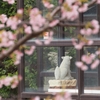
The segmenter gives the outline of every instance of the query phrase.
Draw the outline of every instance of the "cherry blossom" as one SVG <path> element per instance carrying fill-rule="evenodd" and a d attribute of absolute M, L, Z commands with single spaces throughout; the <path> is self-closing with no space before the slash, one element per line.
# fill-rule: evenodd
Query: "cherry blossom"
<path fill-rule="evenodd" d="M 93 54 L 89 54 L 91 55 L 82 55 L 81 60 L 87 64 L 91 64 L 93 60 L 94 60 L 96 56 Z"/>
<path fill-rule="evenodd" d="M 97 59 L 92 63 L 91 68 L 92 69 L 94 69 L 99 65 L 100 61 L 99 59 Z"/>
<path fill-rule="evenodd" d="M 17 65 L 20 63 L 21 59 L 21 58 L 23 55 L 23 53 L 21 51 L 17 50 L 15 52 L 14 50 L 15 60 L 14 64 Z"/>
<path fill-rule="evenodd" d="M 90 36 L 92 33 L 92 29 L 90 28 L 86 29 L 81 29 L 80 32 L 82 35 Z"/>
<path fill-rule="evenodd" d="M 7 16 L 8 15 L 2 14 L 0 16 L 0 21 L 4 24 L 7 20 L 8 19 Z"/>
<path fill-rule="evenodd" d="M 78 11 L 80 12 L 84 12 L 88 10 L 88 4 L 84 3 L 86 4 L 84 4 L 80 7 L 79 7 Z"/>
<path fill-rule="evenodd" d="M 13 45 L 14 45 L 14 40 L 16 40 L 16 36 L 10 31 L 2 31 L 0 35 L 1 42 L 0 43 L 0 47 L 9 47 Z M 3 37 L 3 38 L 2 39 L 2 37 Z"/>
<path fill-rule="evenodd" d="M 9 28 L 10 26 L 12 30 L 13 30 L 17 29 L 17 25 L 21 23 L 21 20 L 20 20 L 15 16 L 13 17 L 8 18 L 7 23 L 6 23 Z"/>
<path fill-rule="evenodd" d="M 40 12 L 37 8 L 33 8 L 30 12 L 30 24 L 31 24 L 34 31 L 38 31 L 39 29 L 40 28 L 44 25 L 46 21 L 45 18 L 44 19 L 40 13 Z"/>
<path fill-rule="evenodd" d="M 86 24 L 85 28 L 81 29 L 80 32 L 83 36 L 84 35 L 89 36 L 93 34 L 97 34 L 99 32 L 99 28 L 100 28 L 99 24 L 97 20 L 92 20 L 92 21 Z"/>
<path fill-rule="evenodd" d="M 17 12 L 19 14 L 23 14 L 23 9 L 18 9 Z"/>
<path fill-rule="evenodd" d="M 15 0 L 2 0 L 8 2 L 10 4 L 16 3 L 15 2 Z"/>
<path fill-rule="evenodd" d="M 83 48 L 81 47 L 83 47 L 85 43 L 83 42 L 76 43 L 75 39 L 72 39 L 72 42 L 75 48 L 79 50 Z"/>
<path fill-rule="evenodd" d="M 78 6 L 76 5 L 74 5 L 70 7 L 65 3 L 63 7 L 61 9 L 62 15 L 62 19 L 65 19 L 73 21 L 79 17 L 79 15 L 78 10 L 77 12 Z M 70 0 L 70 1 L 71 1 L 72 0 Z M 66 7 L 67 6 L 69 7 Z"/>
<path fill-rule="evenodd" d="M 0 28 L 2 28 L 6 26 L 4 24 L 0 24 Z"/>
<path fill-rule="evenodd" d="M 30 26 L 28 26 L 24 25 L 25 29 L 24 30 L 26 34 L 31 34 L 32 32 L 32 30 Z"/>
<path fill-rule="evenodd" d="M 48 1 L 50 0 L 42 0 L 44 7 L 48 8 L 49 9 L 54 7 L 55 6 Z"/>
<path fill-rule="evenodd" d="M 100 4 L 100 0 L 97 0 L 97 4 Z"/>
<path fill-rule="evenodd" d="M 62 95 L 58 93 L 58 94 L 55 95 L 54 100 L 72 100 L 71 95 L 69 92 L 66 92 L 62 93 Z"/>
<path fill-rule="evenodd" d="M 87 67 L 83 62 L 79 61 L 75 62 L 75 65 L 82 70 L 85 71 L 88 69 L 88 65 Z"/>
<path fill-rule="evenodd" d="M 35 46 L 31 46 L 30 49 L 31 50 L 25 50 L 25 53 L 29 55 L 31 55 L 35 49 Z"/>
<path fill-rule="evenodd" d="M 19 82 L 22 78 L 16 75 L 12 76 L 11 78 L 11 76 L 3 77 L 0 79 L 0 88 L 2 88 L 4 86 L 11 86 L 12 88 L 16 88 Z"/>
<path fill-rule="evenodd" d="M 40 97 L 39 96 L 35 96 L 35 97 L 30 100 L 40 100 Z"/>
<path fill-rule="evenodd" d="M 3 14 L 0 15 L 0 30 L 1 28 L 0 35 L 0 47 L 3 48 L 1 52 L 0 53 L 4 55 L 8 54 L 7 53 L 10 49 L 10 47 L 12 47 L 17 44 L 17 36 L 19 32 L 20 34 L 20 30 L 18 30 L 19 26 L 22 25 L 24 34 L 21 40 L 22 40 L 24 36 L 33 36 L 32 39 L 34 36 L 35 33 L 36 35 L 39 33 L 44 34 L 42 33 L 46 31 L 48 32 L 48 38 L 47 38 L 42 41 L 38 40 L 40 39 L 36 39 L 33 41 L 37 44 L 35 45 L 41 46 L 42 44 L 49 45 L 53 38 L 53 31 L 51 31 L 52 28 L 56 26 L 61 22 L 72 21 L 76 20 L 79 16 L 80 11 L 81 12 L 84 12 L 88 10 L 88 6 L 90 6 L 87 4 L 88 0 L 87 1 L 85 0 L 59 0 L 59 4 L 61 4 L 57 7 L 60 7 L 58 11 L 54 10 L 57 8 L 49 1 L 51 0 L 42 0 L 44 7 L 46 7 L 49 12 L 51 15 L 51 19 L 49 20 L 45 17 L 47 16 L 42 16 L 42 12 L 37 8 L 34 8 L 30 10 L 29 15 L 29 23 L 24 23 L 23 25 L 23 22 L 20 17 L 23 17 L 23 8 L 18 10 L 16 15 L 8 18 L 7 15 Z M 92 21 L 85 23 L 85 27 L 84 24 L 82 28 L 80 31 L 80 35 L 77 36 L 78 41 L 77 41 L 74 39 L 72 39 L 72 42 L 75 48 L 76 49 L 80 50 L 81 49 L 86 45 L 92 45 L 93 43 L 93 41 L 86 38 L 85 37 L 96 34 L 98 33 L 100 28 L 99 23 L 96 19 L 92 20 Z M 88 65 L 92 64 L 91 65 L 91 69 L 93 69 L 97 67 L 100 63 L 98 56 L 100 55 L 100 51 L 99 50 L 95 52 L 95 56 L 94 54 L 87 55 L 85 54 L 81 57 L 81 61 L 78 61 L 75 63 L 77 67 L 84 71 L 88 69 Z M 2 88 L 4 86 L 11 86 L 11 88 L 16 88 L 19 82 L 19 78 L 17 76 L 11 77 L 7 76 L 6 78 L 2 79 L 0 79 L 0 88 Z M 20 45 L 22 45 L 26 42 L 24 39 L 24 43 L 23 40 L 21 44 L 13 50 L 11 55 L 9 56 L 14 60 L 14 64 L 16 65 L 19 64 L 23 55 L 22 51 L 21 53 Z M 57 94 L 54 99 L 57 100 L 65 100 L 63 99 L 71 100 L 71 95 L 66 92 L 62 95 Z M 35 49 L 36 48 L 35 46 L 31 46 L 29 50 L 25 50 L 25 53 L 29 55 L 31 55 Z M 7 2 L 10 4 L 12 4 L 16 1 L 14 0 L 2 0 Z M 4 27 L 11 28 L 11 31 L 4 30 Z M 55 18 L 56 12 L 58 16 L 60 11 L 61 15 L 57 18 L 56 17 Z M 41 98 L 37 97 L 33 99 L 39 100 Z M 43 26 L 47 25 L 45 24 L 48 23 L 48 27 L 46 28 Z M 100 0 L 97 0 L 97 3 L 100 4 Z M 39 36 L 41 34 L 37 35 Z M 25 39 L 26 39 L 26 37 L 24 38 Z M 15 49 L 17 48 L 18 50 Z M 22 16 L 20 16 L 21 14 Z"/>

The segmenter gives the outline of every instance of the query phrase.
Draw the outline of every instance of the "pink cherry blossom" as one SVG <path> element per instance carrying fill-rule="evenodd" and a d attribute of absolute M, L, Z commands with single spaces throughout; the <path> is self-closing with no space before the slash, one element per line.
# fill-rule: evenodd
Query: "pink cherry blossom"
<path fill-rule="evenodd" d="M 94 69 L 99 65 L 100 61 L 97 59 L 92 63 L 91 68 L 92 69 Z"/>
<path fill-rule="evenodd" d="M 59 20 L 54 20 L 48 25 L 51 27 L 53 27 L 59 23 Z"/>
<path fill-rule="evenodd" d="M 14 30 L 17 29 L 17 25 L 22 22 L 21 21 L 21 19 L 20 21 L 17 17 L 13 16 L 15 17 L 10 17 L 7 21 L 7 26 L 10 27 L 12 27 L 10 28 Z"/>
<path fill-rule="evenodd" d="M 91 64 L 93 59 L 92 60 L 91 56 L 86 55 L 82 55 L 81 60 L 86 63 L 89 64 Z"/>
<path fill-rule="evenodd" d="M 75 64 L 77 67 L 84 71 L 86 71 L 88 68 L 83 62 L 79 61 L 78 60 Z"/>
<path fill-rule="evenodd" d="M 79 17 L 79 14 L 77 10 L 78 8 L 78 6 L 74 5 L 73 6 L 72 5 L 70 9 L 72 9 L 67 11 L 64 7 L 61 8 L 62 14 L 62 19 L 65 19 L 73 21 Z"/>
<path fill-rule="evenodd" d="M 2 14 L 1 13 L 0 18 L 1 23 L 3 23 L 4 24 L 7 20 L 8 19 L 7 16 L 8 15 Z"/>
<path fill-rule="evenodd" d="M 97 0 L 97 4 L 100 4 L 100 0 Z"/>
<path fill-rule="evenodd" d="M 89 4 L 85 3 L 80 7 L 78 9 L 79 12 L 84 12 L 88 10 L 88 5 Z"/>
<path fill-rule="evenodd" d="M 41 16 L 39 9 L 35 8 L 33 8 L 30 12 L 30 24 L 31 24 L 34 31 L 38 31 L 39 29 L 40 28 L 45 24 L 46 20 L 43 16 L 42 18 L 42 14 Z"/>
<path fill-rule="evenodd" d="M 16 40 L 17 38 L 15 34 L 13 34 L 10 30 L 9 32 L 8 30 L 7 35 L 10 40 Z"/>
<path fill-rule="evenodd" d="M 16 3 L 15 2 L 15 0 L 2 0 L 8 2 L 10 4 Z"/>
<path fill-rule="evenodd" d="M 54 7 L 55 6 L 48 1 L 42 0 L 44 7 L 48 8 L 49 9 Z"/>
<path fill-rule="evenodd" d="M 93 34 L 97 34 L 99 31 L 100 26 L 99 25 L 98 21 L 94 19 L 94 20 L 91 21 L 91 24 L 93 28 L 92 32 Z"/>
<path fill-rule="evenodd" d="M 88 40 L 87 45 L 92 45 L 94 41 L 92 40 Z"/>
<path fill-rule="evenodd" d="M 58 93 L 58 94 L 55 95 L 54 100 L 72 100 L 71 95 L 69 92 L 64 92 L 64 94 L 63 95 Z"/>
<path fill-rule="evenodd" d="M 2 31 L 0 35 L 1 42 L 0 43 L 0 47 L 9 47 L 15 44 L 15 42 L 14 42 L 16 39 L 15 33 L 14 35 L 11 31 Z M 3 38 L 2 39 L 2 37 L 3 37 Z"/>
<path fill-rule="evenodd" d="M 25 50 L 25 53 L 29 55 L 30 55 L 34 52 L 35 48 L 35 46 L 31 46 L 30 49 L 31 50 Z"/>
<path fill-rule="evenodd" d="M 72 42 L 75 48 L 79 50 L 83 48 L 81 47 L 83 47 L 85 43 L 83 42 L 75 43 L 77 42 L 73 39 L 72 38 Z"/>
<path fill-rule="evenodd" d="M 0 24 L 0 28 L 2 28 L 6 26 L 4 24 Z"/>
<path fill-rule="evenodd" d="M 78 61 L 75 63 L 78 68 L 80 68 L 84 65 L 83 62 L 79 61 Z"/>
<path fill-rule="evenodd" d="M 15 56 L 15 60 L 14 64 L 17 65 L 20 63 L 21 59 L 21 58 L 23 55 L 23 53 L 21 51 L 17 50 L 15 51 L 14 52 Z"/>
<path fill-rule="evenodd" d="M 100 55 L 100 50 L 98 50 L 94 53 L 97 55 Z"/>
<path fill-rule="evenodd" d="M 30 26 L 26 26 L 24 31 L 25 31 L 26 34 L 31 34 L 32 32 L 32 30 Z"/>
<path fill-rule="evenodd" d="M 19 14 L 23 14 L 23 9 L 18 9 L 17 12 Z"/>
<path fill-rule="evenodd" d="M 84 28 L 80 30 L 80 33 L 83 35 L 90 36 L 92 34 L 97 34 L 99 32 L 99 28 L 100 28 L 99 24 L 97 20 L 93 20 L 90 22 L 90 26 L 87 27 L 89 28 Z"/>
<path fill-rule="evenodd" d="M 85 65 L 84 65 L 80 68 L 84 71 L 88 70 L 88 67 Z"/>
<path fill-rule="evenodd" d="M 35 96 L 35 97 L 30 100 L 40 100 L 40 97 L 39 96 Z"/>
<path fill-rule="evenodd" d="M 86 28 L 88 29 L 81 29 L 80 32 L 82 35 L 90 36 L 92 33 L 92 29 L 90 28 Z"/>
<path fill-rule="evenodd" d="M 5 86 L 10 86 L 12 79 L 12 78 L 8 76 L 9 77 L 6 77 L 3 81 Z"/>
<path fill-rule="evenodd" d="M 11 88 L 16 88 L 19 82 L 19 76 L 14 75 L 12 78 L 11 84 Z"/>

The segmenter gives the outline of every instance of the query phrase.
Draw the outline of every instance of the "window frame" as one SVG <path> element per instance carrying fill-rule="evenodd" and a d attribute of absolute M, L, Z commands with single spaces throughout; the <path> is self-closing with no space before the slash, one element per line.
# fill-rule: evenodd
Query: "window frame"
<path fill-rule="evenodd" d="M 25 72 L 24 74 L 25 67 L 24 63 L 25 63 L 24 59 L 24 55 L 21 60 L 21 62 L 18 67 L 18 74 L 20 74 L 23 78 L 20 82 L 18 86 L 18 97 L 20 100 L 24 100 L 26 98 L 30 98 L 34 96 L 39 95 L 41 98 L 42 99 L 48 96 L 52 96 L 50 97 L 54 96 L 50 93 L 40 92 L 26 92 L 24 91 L 25 81 L 24 82 L 25 78 Z M 77 82 L 78 80 L 78 95 L 74 94 L 72 94 L 72 96 L 73 100 L 85 100 L 83 99 L 88 100 L 100 100 L 100 94 L 84 94 L 84 71 L 83 71 L 79 69 L 76 71 L 78 71 L 77 75 L 78 79 Z M 71 40 L 70 41 L 60 40 L 59 41 L 59 42 L 55 40 L 51 42 L 50 45 L 47 46 L 51 46 L 73 46 Z M 17 0 L 17 9 L 24 8 L 24 0 Z M 100 46 L 100 31 L 98 35 L 98 40 L 96 39 L 94 39 L 94 42 L 92 46 Z M 81 50 L 77 50 L 77 60 L 80 60 L 81 59 L 81 55 L 84 53 L 83 50 L 83 49 Z M 100 24 L 100 4 L 98 4 L 97 7 L 98 8 L 97 11 L 97 19 L 99 22 Z M 98 67 L 98 81 L 99 79 L 98 83 L 100 86 L 100 67 Z M 83 22 L 83 14 L 80 14 L 79 22 L 81 22 L 79 23 Z M 29 41 L 25 44 L 30 45 L 34 45 L 32 44 L 36 45 L 33 43 L 35 42 Z M 40 5 L 39 0 L 36 0 L 38 8 Z M 37 45 L 38 49 L 38 53 L 39 51 L 38 58 L 39 58 L 40 53 L 41 55 L 39 47 Z M 93 15 L 93 17 L 91 16 L 93 19 L 94 17 Z M 86 17 L 89 18 L 89 16 Z M 40 60 L 37 61 L 40 62 Z M 41 45 L 44 46 L 46 45 Z M 38 66 L 40 66 L 39 64 Z"/>

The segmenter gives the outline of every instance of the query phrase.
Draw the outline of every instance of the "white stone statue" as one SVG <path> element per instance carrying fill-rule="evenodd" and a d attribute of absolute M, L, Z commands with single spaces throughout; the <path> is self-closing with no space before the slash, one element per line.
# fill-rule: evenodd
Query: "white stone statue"
<path fill-rule="evenodd" d="M 60 80 L 64 79 L 65 80 L 72 80 L 74 78 L 71 76 L 70 65 L 70 60 L 73 58 L 70 56 L 66 56 L 62 57 L 63 61 L 62 61 L 59 68 L 58 65 L 55 69 L 54 73 L 55 77 L 56 80 Z"/>

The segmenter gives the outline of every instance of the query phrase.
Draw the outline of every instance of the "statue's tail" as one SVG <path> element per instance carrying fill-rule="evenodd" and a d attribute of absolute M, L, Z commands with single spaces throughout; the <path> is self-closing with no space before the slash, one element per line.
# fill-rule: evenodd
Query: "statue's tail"
<path fill-rule="evenodd" d="M 55 77 L 55 79 L 60 79 L 60 67 L 57 66 L 55 69 L 54 75 Z"/>

